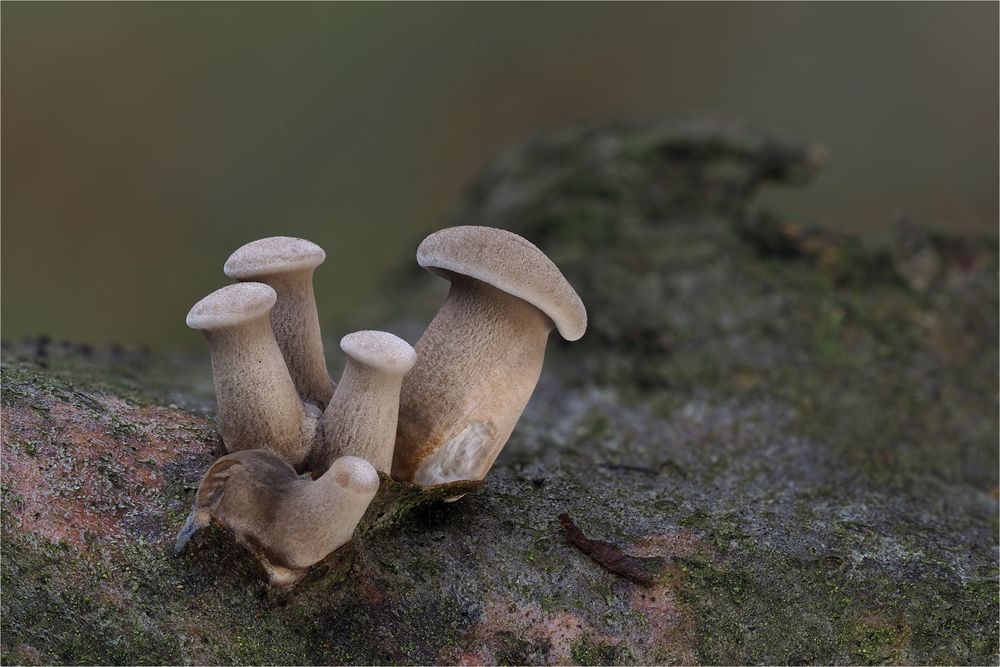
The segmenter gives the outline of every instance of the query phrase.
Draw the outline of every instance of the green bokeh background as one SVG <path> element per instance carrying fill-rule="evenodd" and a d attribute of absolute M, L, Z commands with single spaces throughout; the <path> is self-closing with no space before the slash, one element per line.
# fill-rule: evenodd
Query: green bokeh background
<path fill-rule="evenodd" d="M 193 301 L 227 282 L 220 269 L 229 252 L 248 240 L 275 234 L 302 236 L 322 244 L 329 256 L 315 277 L 322 322 L 357 308 L 422 231 L 433 229 L 464 183 L 494 152 L 535 132 L 580 120 L 677 112 L 741 118 L 794 138 L 821 140 L 831 153 L 828 167 L 815 185 L 798 193 L 767 193 L 769 202 L 797 221 L 878 235 L 902 215 L 931 226 L 965 232 L 995 231 L 998 218 L 998 3 L 681 4 L 11 3 L 2 4 L 2 336 L 7 339 L 34 334 L 96 342 L 145 342 L 161 348 L 204 345 L 182 322 Z"/>

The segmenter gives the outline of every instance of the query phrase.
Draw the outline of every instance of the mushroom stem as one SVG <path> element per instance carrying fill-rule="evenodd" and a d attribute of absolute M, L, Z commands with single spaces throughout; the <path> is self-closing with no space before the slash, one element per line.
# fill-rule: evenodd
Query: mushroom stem
<path fill-rule="evenodd" d="M 287 567 L 302 571 L 321 560 L 351 539 L 354 531 L 379 488 L 380 480 L 376 470 L 364 459 L 352 456 L 344 456 L 335 460 L 326 472 L 314 481 L 307 481 L 302 493 L 289 495 L 279 508 L 275 529 L 279 530 Z M 277 583 L 272 575 L 272 583 Z"/>
<path fill-rule="evenodd" d="M 276 298 L 273 288 L 260 283 L 240 283 L 219 289 L 194 305 L 187 317 L 188 326 L 202 331 L 208 339 L 217 401 L 219 426 L 227 452 L 266 447 L 275 451 L 293 466 L 301 465 L 314 439 L 317 423 L 317 411 L 305 409 L 296 391 L 272 332 L 269 315 Z"/>
<path fill-rule="evenodd" d="M 316 470 L 324 470 L 338 457 L 350 455 L 364 458 L 379 471 L 388 474 L 392 465 L 401 385 L 404 376 L 413 366 L 416 360 L 416 352 L 408 343 L 390 333 L 377 331 L 362 331 L 347 335 L 341 341 L 341 347 L 346 356 L 347 362 L 341 379 L 323 417 L 324 448 L 316 458 Z"/>
<path fill-rule="evenodd" d="M 297 390 L 303 399 L 312 402 L 322 410 L 328 404 L 333 392 L 333 384 L 327 369 L 314 293 L 312 274 L 312 269 L 263 277 L 262 281 L 271 285 L 279 296 L 271 315 L 271 323 L 277 341 Z"/>
<path fill-rule="evenodd" d="M 271 314 L 272 329 L 297 391 L 303 399 L 323 410 L 333 394 L 333 385 L 327 370 L 313 286 L 314 269 L 325 260 L 325 252 L 317 245 L 307 240 L 290 237 L 270 237 L 246 244 L 234 252 L 225 264 L 224 271 L 229 277 L 242 281 L 252 280 L 268 284 L 276 291 L 277 299 Z"/>
<path fill-rule="evenodd" d="M 484 477 L 508 439 L 534 389 L 541 371 L 547 337 L 554 324 L 544 313 L 526 301 L 471 277 L 451 274 L 452 285 L 447 300 L 416 345 L 418 363 L 403 380 L 392 477 L 425 486 Z"/>
<path fill-rule="evenodd" d="M 230 531 L 261 560 L 273 585 L 289 588 L 302 577 L 310 566 L 318 562 L 350 540 L 356 527 L 380 486 L 379 476 L 369 463 L 357 457 L 342 457 L 336 460 L 326 473 L 314 481 L 307 475 L 298 475 L 292 467 L 268 450 L 258 449 L 242 451 L 222 457 L 213 464 L 202 478 L 191 513 L 178 536 L 175 552 L 179 552 L 197 530 L 214 521 Z"/>
<path fill-rule="evenodd" d="M 392 475 L 398 480 L 429 486 L 464 480 L 482 480 L 509 437 L 539 378 L 548 333 L 555 327 L 566 340 L 577 340 L 586 332 L 587 312 L 575 291 L 551 260 L 526 239 L 505 230 L 474 226 L 459 226 L 440 230 L 425 238 L 417 249 L 417 262 L 424 268 L 451 281 L 452 287 L 446 302 L 417 344 L 418 364 L 403 381 Z"/>

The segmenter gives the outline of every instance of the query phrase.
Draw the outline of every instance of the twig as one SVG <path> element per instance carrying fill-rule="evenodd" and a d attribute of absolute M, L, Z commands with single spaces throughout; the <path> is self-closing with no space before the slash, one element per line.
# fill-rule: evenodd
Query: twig
<path fill-rule="evenodd" d="M 588 555 L 601 566 L 613 573 L 623 576 L 636 583 L 647 586 L 657 582 L 663 574 L 667 561 L 661 557 L 638 557 L 629 555 L 616 545 L 607 541 L 590 539 L 578 528 L 567 512 L 562 512 L 558 517 L 569 543 Z"/>

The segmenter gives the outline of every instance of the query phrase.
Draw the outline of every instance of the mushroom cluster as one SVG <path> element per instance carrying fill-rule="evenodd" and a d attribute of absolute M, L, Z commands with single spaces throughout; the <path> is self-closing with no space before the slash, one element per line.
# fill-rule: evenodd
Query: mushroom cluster
<path fill-rule="evenodd" d="M 534 245 L 514 233 L 488 227 L 460 226 L 432 233 L 417 247 L 418 264 L 452 282 L 448 298 L 414 347 L 387 331 L 359 331 L 341 338 L 347 366 L 336 386 L 328 374 L 313 289 L 313 272 L 326 258 L 317 244 L 291 237 L 272 237 L 252 242 L 236 250 L 224 265 L 225 274 L 239 282 L 219 289 L 195 304 L 187 315 L 187 326 L 202 331 L 208 339 L 218 408 L 218 422 L 226 452 L 203 476 L 190 515 L 177 537 L 178 554 L 196 531 L 214 522 L 228 531 L 261 560 L 273 585 L 291 587 L 316 563 L 347 543 L 383 483 L 408 483 L 427 489 L 468 489 L 469 483 L 483 480 L 512 432 L 539 378 L 548 334 L 554 327 L 568 341 L 582 337 L 588 321 L 583 303 L 555 265 Z"/>

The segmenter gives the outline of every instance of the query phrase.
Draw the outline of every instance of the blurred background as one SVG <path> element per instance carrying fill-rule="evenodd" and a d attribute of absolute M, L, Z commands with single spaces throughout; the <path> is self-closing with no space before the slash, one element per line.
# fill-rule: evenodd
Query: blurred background
<path fill-rule="evenodd" d="M 276 234 L 307 237 L 325 247 L 328 258 L 315 277 L 322 322 L 362 305 L 384 274 L 412 251 L 421 232 L 433 229 L 466 182 L 495 152 L 536 132 L 578 121 L 669 112 L 742 118 L 788 138 L 819 140 L 831 156 L 818 181 L 802 191 L 766 193 L 767 202 L 799 222 L 871 234 L 883 233 L 900 215 L 949 231 L 996 233 L 998 217 L 998 3 L 551 4 L 4 3 L 2 7 L 2 336 L 7 339 L 36 334 L 94 342 L 146 343 L 161 348 L 203 346 L 201 336 L 184 328 L 184 316 L 194 301 L 228 282 L 220 268 L 231 251 L 248 240 Z"/>

